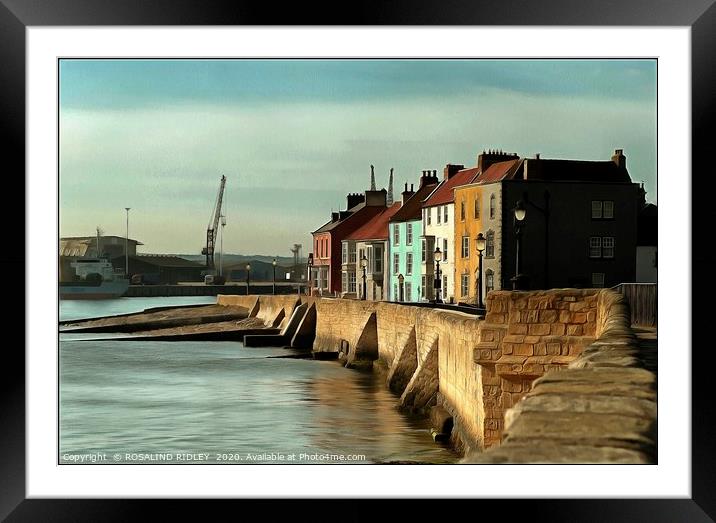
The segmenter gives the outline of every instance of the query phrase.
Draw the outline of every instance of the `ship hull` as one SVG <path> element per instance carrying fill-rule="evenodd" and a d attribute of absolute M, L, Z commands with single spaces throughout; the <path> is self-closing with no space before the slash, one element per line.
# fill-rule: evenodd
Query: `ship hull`
<path fill-rule="evenodd" d="M 73 300 L 82 299 L 89 300 L 118 298 L 125 294 L 129 286 L 129 282 L 125 280 L 117 281 L 105 281 L 98 285 L 87 285 L 72 283 L 61 283 L 59 290 L 59 298 L 65 300 Z"/>

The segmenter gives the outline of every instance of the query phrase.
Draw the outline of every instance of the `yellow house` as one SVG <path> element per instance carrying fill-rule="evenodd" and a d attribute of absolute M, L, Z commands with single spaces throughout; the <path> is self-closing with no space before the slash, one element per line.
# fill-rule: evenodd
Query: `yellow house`
<path fill-rule="evenodd" d="M 457 187 L 455 191 L 455 218 L 454 223 L 455 235 L 453 259 L 455 264 L 455 297 L 457 301 L 476 303 L 477 299 L 478 258 L 475 239 L 480 232 L 485 233 L 485 228 L 483 222 L 484 209 L 482 204 L 483 200 L 483 187 L 479 184 L 474 183 Z"/>
<path fill-rule="evenodd" d="M 478 303 L 479 257 L 476 248 L 476 239 L 479 233 L 483 233 L 486 243 L 483 253 L 482 268 L 482 292 L 483 304 L 488 291 L 501 289 L 502 274 L 501 255 L 502 229 L 502 181 L 513 176 L 522 161 L 514 155 L 489 155 L 484 153 L 478 157 L 478 173 L 470 183 L 455 188 L 454 197 L 455 212 L 454 229 L 455 299 L 459 302 Z"/>

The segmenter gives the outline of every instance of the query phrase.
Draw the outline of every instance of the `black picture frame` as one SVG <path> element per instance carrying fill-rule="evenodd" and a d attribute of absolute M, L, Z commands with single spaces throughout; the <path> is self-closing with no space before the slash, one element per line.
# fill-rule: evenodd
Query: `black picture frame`
<path fill-rule="evenodd" d="M 690 26 L 692 39 L 692 172 L 700 175 L 688 181 L 688 160 L 684 159 L 684 172 L 663 174 L 683 177 L 685 183 L 692 182 L 692 246 L 701 247 L 692 254 L 692 270 L 694 275 L 709 275 L 716 261 L 708 245 L 709 230 L 716 221 L 716 207 L 709 200 L 714 193 L 715 164 L 712 155 L 711 129 L 716 128 L 716 61 L 712 54 L 716 49 L 716 0 L 623 0 L 615 2 L 593 0 L 569 1 L 492 0 L 394 1 L 382 4 L 356 3 L 349 10 L 302 3 L 280 5 L 241 1 L 157 0 L 0 0 L 0 120 L 2 124 L 5 193 L 17 200 L 25 191 L 24 178 L 18 174 L 25 171 L 25 31 L 28 26 L 105 25 L 468 25 L 547 25 Z M 456 515 L 468 510 L 498 509 L 502 519 L 522 516 L 532 521 L 713 521 L 716 517 L 716 431 L 713 420 L 716 413 L 710 382 L 712 344 L 699 345 L 693 336 L 692 365 L 692 495 L 691 499 L 479 500 L 464 508 L 465 501 L 453 501 L 449 511 Z M 25 499 L 25 359 L 17 343 L 5 343 L 4 379 L 0 380 L 2 408 L 0 428 L 0 516 L 10 521 L 125 521 L 145 518 L 150 502 L 139 500 L 97 500 Z M 15 232 L 0 259 L 7 275 L 13 274 L 6 290 L 15 299 L 15 313 L 8 312 L 8 325 L 19 325 L 25 308 L 17 303 L 29 275 L 19 271 L 26 261 L 16 232 L 20 212 L 7 206 L 4 211 L 7 228 Z M 351 501 L 320 502 L 324 514 L 342 514 L 358 521 L 378 515 L 371 503 Z M 692 307 L 692 333 L 702 332 L 711 320 L 711 312 L 705 305 L 699 308 L 696 293 L 691 304 L 672 304 Z M 423 501 L 411 501 L 404 510 L 421 514 L 421 519 L 446 516 L 445 509 Z M 294 510 L 305 505 L 305 499 L 282 503 L 239 500 L 243 515 L 258 505 Z M 206 515 L 204 504 L 180 503 L 183 516 Z M 691 346 L 664 347 L 668 357 L 687 357 Z M 681 253 L 685 259 L 683 275 L 674 275 L 676 285 L 690 285 L 686 253 Z M 700 293 L 708 293 L 713 283 L 700 276 Z"/>

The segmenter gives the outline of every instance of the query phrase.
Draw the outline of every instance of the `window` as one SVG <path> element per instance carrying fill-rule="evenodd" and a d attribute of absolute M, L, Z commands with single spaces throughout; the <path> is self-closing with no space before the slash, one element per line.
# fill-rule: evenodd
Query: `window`
<path fill-rule="evenodd" d="M 462 274 L 461 277 L 461 297 L 465 297 L 469 296 L 469 274 Z"/>
<path fill-rule="evenodd" d="M 591 213 L 592 219 L 614 219 L 614 202 L 609 200 L 605 201 L 591 201 Z"/>
<path fill-rule="evenodd" d="M 412 223 L 406 223 L 406 245 L 412 245 L 413 239 Z"/>
<path fill-rule="evenodd" d="M 605 278 L 605 274 L 603 273 L 592 273 L 592 287 L 599 288 L 605 287 L 604 286 Z"/>
<path fill-rule="evenodd" d="M 441 223 L 441 217 L 442 219 L 441 211 L 440 207 L 437 207 L 437 219 L 436 223 L 439 224 Z"/>
<path fill-rule="evenodd" d="M 444 223 L 448 223 L 448 207 L 447 205 L 443 207 L 444 217 Z"/>
<path fill-rule="evenodd" d="M 349 246 L 349 263 L 356 263 L 356 248 L 355 243 L 350 243 Z"/>
<path fill-rule="evenodd" d="M 426 262 L 426 240 L 422 239 L 424 240 L 421 240 L 421 260 L 423 263 Z"/>
<path fill-rule="evenodd" d="M 373 247 L 374 260 L 373 258 L 373 272 L 374 272 L 379 274 L 383 272 L 382 263 L 383 259 L 382 252 L 382 246 L 377 245 Z"/>
<path fill-rule="evenodd" d="M 443 261 L 447 262 L 448 260 L 448 241 L 445 237 L 445 239 L 443 239 Z"/>
<path fill-rule="evenodd" d="M 442 294 L 442 298 L 444 299 L 447 298 L 448 276 L 443 276 Z"/>
<path fill-rule="evenodd" d="M 342 263 L 347 265 L 348 261 L 348 244 L 347 242 L 343 242 L 342 247 Z"/>
<path fill-rule="evenodd" d="M 480 201 L 478 196 L 474 201 L 474 217 L 475 219 L 479 219 L 480 215 Z"/>
<path fill-rule="evenodd" d="M 602 237 L 602 256 L 605 258 L 614 258 L 614 252 L 615 242 L 613 237 Z"/>
<path fill-rule="evenodd" d="M 373 248 L 371 247 L 367 247 L 366 252 L 367 250 L 367 266 L 366 270 L 367 274 L 372 274 L 373 272 L 374 261 L 373 258 Z"/>
<path fill-rule="evenodd" d="M 496 206 L 496 201 L 495 196 L 494 194 L 490 196 L 489 216 L 490 220 L 495 218 Z"/>
<path fill-rule="evenodd" d="M 429 208 L 425 210 L 427 218 L 427 225 L 430 225 L 431 223 L 431 209 Z"/>
<path fill-rule="evenodd" d="M 426 296 L 425 297 L 426 279 L 426 275 L 422 275 L 421 280 L 421 289 L 420 295 L 423 300 Z"/>
<path fill-rule="evenodd" d="M 342 290 L 345 292 L 349 291 L 348 290 L 348 273 L 346 272 L 342 272 Z"/>
<path fill-rule="evenodd" d="M 394 283 L 393 296 L 394 301 L 398 301 L 399 299 L 398 289 L 398 285 Z"/>
<path fill-rule="evenodd" d="M 495 248 L 494 231 L 488 231 L 486 237 L 485 258 L 494 258 L 495 254 Z"/>
<path fill-rule="evenodd" d="M 361 262 L 365 255 L 365 251 L 364 249 L 360 249 L 359 252 L 358 261 Z M 362 270 L 362 265 L 361 268 Z"/>
<path fill-rule="evenodd" d="M 485 274 L 486 284 L 485 283 L 485 288 L 486 294 L 491 291 L 494 290 L 494 274 L 492 270 L 488 269 Z"/>
<path fill-rule="evenodd" d="M 603 218 L 608 219 L 613 219 L 614 217 L 614 202 L 612 201 L 604 201 L 603 204 Z"/>
<path fill-rule="evenodd" d="M 463 236 L 462 239 L 462 244 L 461 257 L 464 258 L 468 258 L 469 256 L 469 236 Z"/>
<path fill-rule="evenodd" d="M 465 202 L 463 201 L 461 201 L 461 208 L 460 212 L 461 220 L 464 221 L 465 219 Z"/>
<path fill-rule="evenodd" d="M 400 243 L 400 235 L 399 224 L 394 224 L 393 227 L 393 241 L 394 245 L 399 245 Z"/>
<path fill-rule="evenodd" d="M 405 288 L 404 295 L 404 301 L 412 301 L 412 285 L 410 281 L 405 281 L 404 284 Z"/>
<path fill-rule="evenodd" d="M 614 237 L 590 237 L 589 242 L 589 258 L 614 258 L 615 252 L 615 241 Z"/>
<path fill-rule="evenodd" d="M 393 263 L 393 272 L 396 277 L 399 273 L 399 267 L 400 261 L 399 254 L 395 253 L 397 254 L 394 254 Z"/>
<path fill-rule="evenodd" d="M 406 256 L 406 275 L 412 275 L 413 263 L 413 254 L 411 253 L 407 253 Z"/>
<path fill-rule="evenodd" d="M 356 273 L 354 272 L 349 272 L 348 275 L 348 292 L 353 293 L 357 292 L 356 291 Z"/>

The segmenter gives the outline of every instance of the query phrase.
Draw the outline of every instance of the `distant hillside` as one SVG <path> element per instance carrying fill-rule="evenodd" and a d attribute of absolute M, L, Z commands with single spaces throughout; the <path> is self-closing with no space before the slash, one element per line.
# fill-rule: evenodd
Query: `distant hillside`
<path fill-rule="evenodd" d="M 256 261 L 260 262 L 271 263 L 274 258 L 274 256 L 260 255 L 223 254 L 224 266 L 238 265 L 237 264 Z M 191 261 L 200 263 L 204 263 L 206 258 L 204 255 L 196 254 L 176 254 L 174 255 Z M 277 265 L 288 267 L 293 264 L 293 257 L 283 257 L 280 256 L 276 257 Z M 215 263 L 219 263 L 219 256 L 217 252 L 215 255 Z M 306 262 L 305 256 L 302 261 Z"/>

